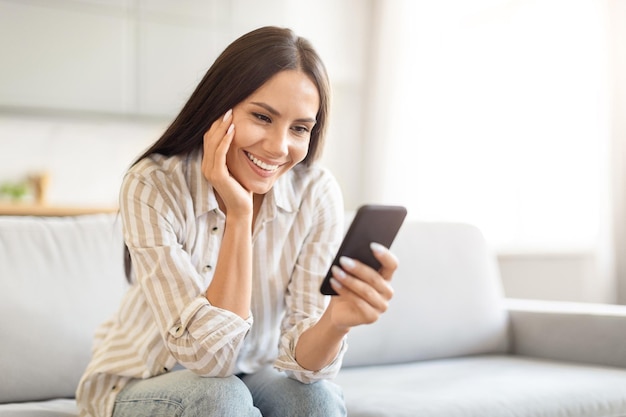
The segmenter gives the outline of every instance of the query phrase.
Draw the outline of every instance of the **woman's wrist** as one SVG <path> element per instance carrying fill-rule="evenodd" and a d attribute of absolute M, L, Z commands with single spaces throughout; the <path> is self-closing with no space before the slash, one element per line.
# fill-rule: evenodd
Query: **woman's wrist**
<path fill-rule="evenodd" d="M 253 223 L 253 215 L 252 211 L 248 212 L 243 211 L 241 212 L 227 212 L 225 220 L 225 225 L 227 230 L 240 230 L 244 229 L 250 231 Z"/>
<path fill-rule="evenodd" d="M 331 298 L 331 301 L 327 308 L 320 318 L 317 324 L 323 328 L 328 334 L 333 335 L 338 339 L 342 339 L 348 333 L 352 327 L 338 324 L 333 319 L 333 301 Z"/>

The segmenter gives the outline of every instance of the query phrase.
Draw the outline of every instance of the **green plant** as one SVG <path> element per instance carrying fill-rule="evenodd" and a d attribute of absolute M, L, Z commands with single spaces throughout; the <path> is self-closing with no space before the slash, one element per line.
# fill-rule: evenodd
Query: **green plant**
<path fill-rule="evenodd" d="M 28 194 L 29 188 L 28 190 L 28 185 L 26 182 L 10 183 L 6 182 L 0 185 L 0 196 L 4 196 L 8 197 L 13 200 L 20 200 L 24 198 Z"/>

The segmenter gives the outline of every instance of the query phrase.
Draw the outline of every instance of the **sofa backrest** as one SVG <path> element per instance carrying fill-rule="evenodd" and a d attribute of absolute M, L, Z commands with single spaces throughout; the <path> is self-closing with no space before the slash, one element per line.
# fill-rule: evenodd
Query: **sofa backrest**
<path fill-rule="evenodd" d="M 0 374 L 3 382 L 0 392 L 0 402 L 32 401 L 58 397 L 73 397 L 78 382 L 89 360 L 95 328 L 114 311 L 126 286 L 123 268 L 121 226 L 114 213 L 72 217 L 49 218 L 0 216 Z"/>
<path fill-rule="evenodd" d="M 399 266 L 393 280 L 394 296 L 387 311 L 375 324 L 353 328 L 348 337 L 348 351 L 344 360 L 344 366 L 386 364 L 488 353 L 503 352 L 508 349 L 508 317 L 503 305 L 503 293 L 495 259 L 490 252 L 481 233 L 473 226 L 461 224 L 419 222 L 406 220 L 391 248 L 399 260 Z"/>
<path fill-rule="evenodd" d="M 123 248 L 120 220 L 113 214 L 57 218 L 19 217 L 0 216 L 0 371 L 3 379 L 0 402 L 32 401 L 58 397 L 71 397 L 90 357 L 93 334 L 97 326 L 114 312 L 126 287 L 122 258 Z M 503 351 L 507 349 L 507 313 L 502 307 L 502 292 L 495 262 L 478 230 L 470 225 L 423 223 L 406 220 L 392 248 L 401 262 L 393 283 L 395 294 L 389 309 L 376 324 L 354 328 L 348 338 L 349 348 L 343 366 L 383 364 Z"/>

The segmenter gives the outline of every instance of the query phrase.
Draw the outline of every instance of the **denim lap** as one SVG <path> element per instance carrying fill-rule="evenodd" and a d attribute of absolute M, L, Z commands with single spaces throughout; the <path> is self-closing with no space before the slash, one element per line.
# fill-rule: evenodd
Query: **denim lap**
<path fill-rule="evenodd" d="M 288 377 L 283 373 L 278 371 L 270 365 L 253 374 L 245 375 L 241 378 L 252 394 L 255 406 L 260 409 L 263 417 L 343 417 L 347 415 L 342 390 L 338 385 L 330 381 L 323 380 L 310 384 L 304 384 Z"/>
<path fill-rule="evenodd" d="M 133 381 L 120 392 L 116 399 L 113 417 L 312 417 L 340 417 L 347 416 L 341 390 L 337 385 L 327 381 L 320 381 L 310 385 L 301 383 L 270 367 L 266 367 L 254 374 L 221 378 L 207 378 L 201 377 L 188 370 L 173 371 L 150 379 Z"/>
<path fill-rule="evenodd" d="M 114 408 L 113 417 L 219 417 L 261 417 L 260 411 L 253 406 L 252 398 L 246 386 L 235 376 L 224 378 L 207 378 L 201 377 L 188 370 L 181 370 L 167 373 L 150 379 L 133 381 L 118 394 Z"/>

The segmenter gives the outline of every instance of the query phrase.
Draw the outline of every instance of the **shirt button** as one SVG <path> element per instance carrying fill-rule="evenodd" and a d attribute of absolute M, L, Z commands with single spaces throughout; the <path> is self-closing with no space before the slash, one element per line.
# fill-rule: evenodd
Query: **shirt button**
<path fill-rule="evenodd" d="M 219 230 L 220 229 L 216 226 L 212 228 L 211 231 L 212 234 L 216 234 Z"/>
<path fill-rule="evenodd" d="M 206 273 L 207 272 L 211 271 L 212 270 L 212 266 L 211 265 L 207 265 L 203 267 L 202 271 Z"/>

